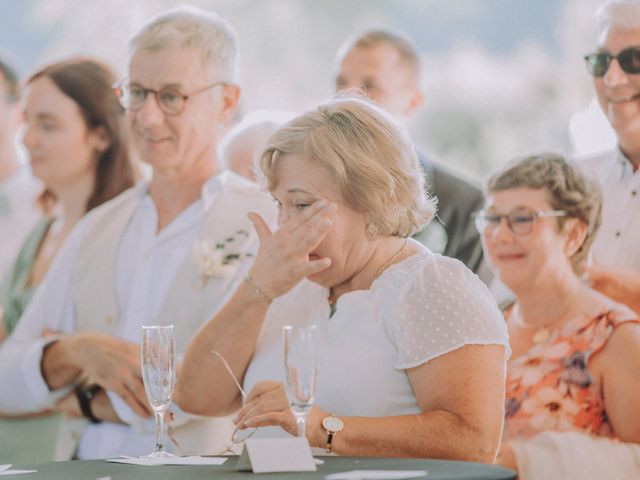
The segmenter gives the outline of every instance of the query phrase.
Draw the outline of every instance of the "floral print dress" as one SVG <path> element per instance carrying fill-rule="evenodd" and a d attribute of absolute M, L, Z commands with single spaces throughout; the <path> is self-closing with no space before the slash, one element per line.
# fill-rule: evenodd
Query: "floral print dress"
<path fill-rule="evenodd" d="M 595 388 L 589 365 L 589 359 L 604 347 L 617 326 L 628 321 L 640 322 L 635 313 L 623 306 L 619 305 L 592 318 L 578 317 L 567 322 L 559 329 L 553 332 L 546 342 L 535 344 L 524 354 L 509 360 L 507 373 L 504 441 L 520 438 L 528 438 L 544 431 L 577 431 L 607 437 L 615 437 L 604 409 L 601 392 Z M 507 322 L 512 312 L 508 309 L 504 314 Z"/>

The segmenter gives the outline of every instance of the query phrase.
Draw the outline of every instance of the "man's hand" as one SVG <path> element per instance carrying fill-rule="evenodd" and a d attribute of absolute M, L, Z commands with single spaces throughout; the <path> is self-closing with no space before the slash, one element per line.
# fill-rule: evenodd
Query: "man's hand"
<path fill-rule="evenodd" d="M 586 267 L 586 272 L 591 286 L 608 297 L 618 302 L 626 305 L 640 313 L 640 274 L 634 271 L 623 268 L 600 265 L 592 265 Z"/>
<path fill-rule="evenodd" d="M 61 388 L 74 383 L 99 384 L 103 389 L 112 391 L 121 397 L 138 416 L 151 417 L 151 410 L 147 400 L 141 376 L 140 357 L 140 345 L 125 341 L 109 335 L 87 332 L 82 332 L 63 338 L 48 346 L 43 354 L 42 365 L 43 376 L 51 389 Z"/>

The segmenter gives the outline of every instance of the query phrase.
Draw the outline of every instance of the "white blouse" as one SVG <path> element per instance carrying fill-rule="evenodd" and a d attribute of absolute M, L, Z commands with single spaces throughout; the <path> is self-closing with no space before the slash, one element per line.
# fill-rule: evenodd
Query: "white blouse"
<path fill-rule="evenodd" d="M 247 393 L 258 382 L 266 380 L 284 381 L 282 326 L 288 324 L 302 325 L 315 324 L 318 330 L 318 371 L 315 405 L 338 416 L 388 416 L 421 413 L 405 370 L 425 363 L 437 357 L 469 344 L 496 344 L 505 346 L 505 361 L 510 353 L 506 326 L 493 298 L 482 281 L 458 260 L 434 254 L 426 249 L 388 268 L 367 290 L 349 292 L 339 298 L 335 315 L 329 319 L 328 290 L 305 279 L 287 294 L 277 299 L 269 309 L 257 342 L 255 353 L 245 375 L 244 386 Z M 483 368 L 479 364 L 468 368 Z"/>

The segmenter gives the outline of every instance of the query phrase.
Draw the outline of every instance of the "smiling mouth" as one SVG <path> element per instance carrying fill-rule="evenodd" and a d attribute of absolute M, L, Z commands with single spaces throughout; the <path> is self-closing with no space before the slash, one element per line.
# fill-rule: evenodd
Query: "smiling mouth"
<path fill-rule="evenodd" d="M 525 254 L 517 254 L 513 253 L 515 254 L 502 254 L 497 257 L 501 260 L 517 260 L 525 258 Z"/>
<path fill-rule="evenodd" d="M 636 95 L 632 95 L 620 97 L 610 97 L 609 100 L 610 102 L 615 104 L 629 102 L 637 99 L 640 98 L 640 94 L 634 94 Z"/>

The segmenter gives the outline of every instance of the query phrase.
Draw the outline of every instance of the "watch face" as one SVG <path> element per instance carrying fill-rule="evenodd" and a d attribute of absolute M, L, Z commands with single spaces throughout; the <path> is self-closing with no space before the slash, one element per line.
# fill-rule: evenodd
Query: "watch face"
<path fill-rule="evenodd" d="M 343 426 L 343 422 L 338 417 L 330 416 L 323 419 L 322 424 L 325 429 L 331 432 L 336 432 L 342 430 Z"/>

